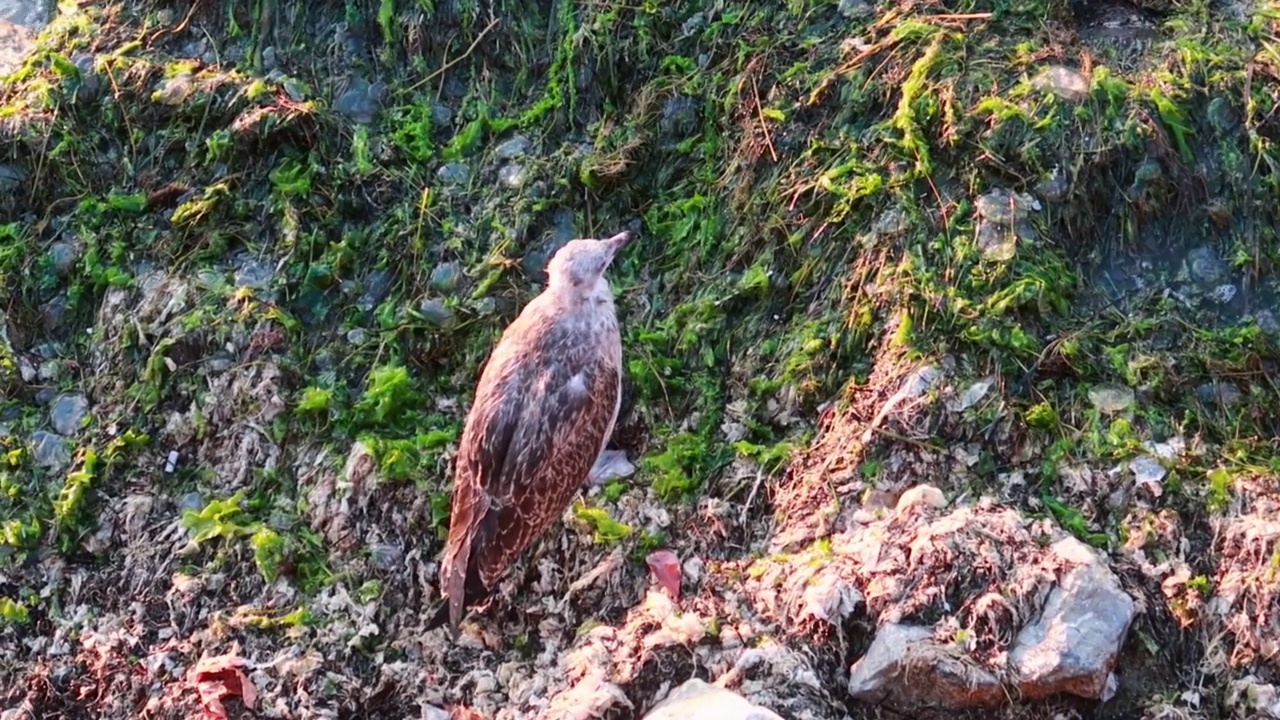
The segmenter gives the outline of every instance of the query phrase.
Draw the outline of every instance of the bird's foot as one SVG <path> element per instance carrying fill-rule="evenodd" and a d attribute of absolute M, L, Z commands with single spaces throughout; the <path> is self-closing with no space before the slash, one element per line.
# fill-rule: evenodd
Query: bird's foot
<path fill-rule="evenodd" d="M 618 450 L 605 450 L 600 454 L 584 482 L 584 487 L 588 489 L 601 486 L 613 479 L 628 477 L 635 473 L 636 467 L 629 462 L 624 451 Z"/>

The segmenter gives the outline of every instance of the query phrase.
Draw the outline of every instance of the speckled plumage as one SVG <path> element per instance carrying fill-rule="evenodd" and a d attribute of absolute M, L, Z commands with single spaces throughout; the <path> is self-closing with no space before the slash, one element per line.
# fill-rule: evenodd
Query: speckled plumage
<path fill-rule="evenodd" d="M 573 240 L 557 252 L 548 265 L 548 285 L 506 329 L 483 370 L 457 452 L 450 530 L 440 570 L 441 590 L 447 601 L 428 625 L 429 629 L 447 623 L 454 635 L 465 611 L 486 598 L 509 567 L 564 511 L 588 475 L 612 433 L 620 405 L 621 345 L 613 298 L 604 274 L 617 251 L 630 239 L 627 232 L 606 240 Z"/>

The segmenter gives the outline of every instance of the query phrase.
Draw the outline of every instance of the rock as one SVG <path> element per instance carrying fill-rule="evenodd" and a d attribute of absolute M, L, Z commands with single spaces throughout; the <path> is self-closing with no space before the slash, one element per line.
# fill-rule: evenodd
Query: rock
<path fill-rule="evenodd" d="M 367 80 L 358 77 L 353 79 L 348 87 L 335 101 L 333 106 L 335 111 L 359 124 L 370 125 L 376 120 L 377 115 L 385 88 L 380 82 L 371 84 Z"/>
<path fill-rule="evenodd" d="M 262 50 L 262 58 L 263 70 L 268 72 L 275 69 L 279 66 L 278 51 L 274 46 L 270 46 Z"/>
<path fill-rule="evenodd" d="M 875 704 L 888 703 L 897 708 L 916 708 L 933 704 L 954 709 L 992 706 L 1004 699 L 1004 691 L 996 677 L 965 655 L 955 645 L 938 643 L 933 637 L 933 629 L 929 627 L 892 623 L 879 628 L 867 653 L 852 665 L 848 687 L 849 694 L 857 700 Z"/>
<path fill-rule="evenodd" d="M 11 192 L 17 189 L 26 181 L 27 175 L 26 171 L 20 166 L 9 164 L 0 164 L 0 192 Z"/>
<path fill-rule="evenodd" d="M 177 504 L 179 515 L 188 510 L 195 512 L 201 511 L 207 504 L 206 500 L 200 492 L 196 491 L 192 491 L 184 494 L 180 497 Z"/>
<path fill-rule="evenodd" d="M 1045 90 L 1053 93 L 1065 100 L 1073 102 L 1079 102 L 1088 98 L 1090 87 L 1089 79 L 1076 70 L 1062 66 L 1055 65 L 1045 69 L 1032 80 L 1032 85 L 1038 89 Z"/>
<path fill-rule="evenodd" d="M 1209 284 L 1216 283 L 1227 275 L 1227 266 L 1213 248 L 1205 246 L 1194 248 L 1187 256 L 1187 263 L 1191 276 L 1196 280 Z"/>
<path fill-rule="evenodd" d="M 38 465 L 57 471 L 62 469 L 69 465 L 71 460 L 71 450 L 67 441 L 62 436 L 44 431 L 35 431 L 31 437 L 31 446 L 34 459 Z"/>
<path fill-rule="evenodd" d="M 528 153 L 530 142 L 527 137 L 521 135 L 517 135 L 499 144 L 495 150 L 497 157 L 504 160 L 510 160 Z"/>
<path fill-rule="evenodd" d="M 644 716 L 644 720 L 782 720 L 781 716 L 766 708 L 753 704 L 738 694 L 709 684 L 695 677 L 687 681 L 674 690 L 660 703 Z"/>
<path fill-rule="evenodd" d="M 1106 415 L 1116 414 L 1132 406 L 1135 400 L 1135 392 L 1130 388 L 1114 385 L 1104 384 L 1090 388 L 1088 394 L 1090 401 L 1097 410 Z"/>
<path fill-rule="evenodd" d="M 616 450 L 605 450 L 600 455 L 589 472 L 589 483 L 597 485 L 603 484 L 614 479 L 629 477 L 635 473 L 636 468 L 628 459 L 624 451 Z"/>
<path fill-rule="evenodd" d="M 1230 407 L 1236 404 L 1243 398 L 1243 394 L 1236 384 L 1222 381 L 1213 381 L 1199 386 L 1196 390 L 1196 395 L 1201 402 L 1212 405 L 1219 405 L 1224 408 Z"/>
<path fill-rule="evenodd" d="M 386 296 L 394 279 L 394 275 L 389 270 L 379 269 L 371 272 L 365 281 L 365 291 L 358 300 L 356 304 L 359 310 L 367 312 L 376 307 Z"/>
<path fill-rule="evenodd" d="M 1111 670 L 1135 613 L 1135 602 L 1123 589 L 1118 578 L 1107 568 L 1097 552 L 1074 537 L 1066 537 L 1054 544 L 1052 550 L 1055 555 L 1074 564 L 1050 593 L 1038 618 L 1021 630 L 1009 655 L 1010 664 L 1019 672 L 1018 688 L 1025 699 L 1042 699 L 1061 692 L 1104 702 L 1114 696 L 1117 684 Z"/>
<path fill-rule="evenodd" d="M 683 95 L 676 95 L 669 98 L 663 108 L 659 122 L 660 131 L 665 135 L 677 138 L 687 136 L 696 129 L 698 121 L 698 104 L 694 98 Z"/>
<path fill-rule="evenodd" d="M 7 75 L 18 69 L 34 47 L 36 34 L 30 27 L 23 27 L 21 22 L 16 23 L 8 19 L 0 18 L 0 76 Z M 44 3 L 22 3 L 17 6 L 26 5 L 40 5 Z M 13 4 L 6 4 L 6 9 L 11 8 Z"/>
<path fill-rule="evenodd" d="M 520 189 L 525 183 L 527 179 L 528 173 L 526 169 L 523 165 L 513 163 L 502 167 L 499 172 L 499 182 L 506 187 L 513 189 Z"/>
<path fill-rule="evenodd" d="M 1029 222 L 1029 214 L 1040 209 L 1039 202 L 1029 195 L 1011 192 L 1001 188 L 997 188 L 977 198 L 975 207 L 977 219 L 976 228 L 976 243 L 988 259 L 1000 262 L 1011 260 L 1015 255 L 1018 240 L 1031 241 L 1035 239 L 1035 232 Z"/>
<path fill-rule="evenodd" d="M 63 241 L 52 243 L 49 249 L 48 254 L 50 261 L 59 277 L 67 277 L 74 268 L 80 256 L 80 248 L 78 243 Z"/>
<path fill-rule="evenodd" d="M 429 279 L 429 284 L 433 290 L 445 294 L 453 292 L 458 286 L 462 277 L 462 267 L 461 263 L 454 261 L 439 264 L 433 269 Z"/>
<path fill-rule="evenodd" d="M 865 17 L 869 15 L 873 12 L 872 6 L 865 0 L 840 0 L 837 9 L 838 13 L 842 16 L 849 19 L 855 19 Z"/>
<path fill-rule="evenodd" d="M 40 312 L 43 328 L 48 332 L 52 333 L 61 328 L 69 307 L 68 301 L 65 294 L 59 294 L 41 306 Z"/>
<path fill-rule="evenodd" d="M 1215 287 L 1207 294 L 1207 298 L 1212 301 L 1221 304 L 1226 304 L 1231 302 L 1238 294 L 1238 290 L 1236 286 L 1232 284 L 1223 284 Z"/>
<path fill-rule="evenodd" d="M 437 180 L 444 184 L 453 185 L 461 185 L 465 184 L 470 180 L 471 174 L 470 167 L 463 163 L 456 162 L 446 164 L 440 167 L 436 174 Z"/>
<path fill-rule="evenodd" d="M 451 324 L 453 317 L 453 312 L 439 299 L 430 298 L 422 302 L 419 308 L 419 312 L 427 322 L 438 327 L 445 327 Z"/>
<path fill-rule="evenodd" d="M 371 560 L 378 568 L 389 571 L 399 568 L 404 556 L 403 549 L 398 546 L 389 544 L 377 544 L 370 546 L 369 551 Z"/>
<path fill-rule="evenodd" d="M 1057 561 L 1069 568 L 1048 595 L 1043 607 L 1033 620 L 1021 628 L 1008 654 L 1011 670 L 1008 688 L 992 671 L 979 664 L 954 643 L 939 642 L 932 627 L 892 623 L 880 628 L 868 652 L 851 666 L 849 693 L 863 702 L 887 703 L 904 712 L 932 705 L 957 709 L 998 706 L 1011 696 L 1034 700 L 1065 693 L 1093 700 L 1108 701 L 1115 693 L 1117 683 L 1111 671 L 1135 612 L 1135 604 L 1098 554 L 1074 537 L 1064 537 L 1050 548 Z"/>
<path fill-rule="evenodd" d="M 1056 167 L 1041 180 L 1036 189 L 1042 198 L 1049 202 L 1061 202 L 1069 198 L 1070 188 L 1070 182 L 1065 172 L 1060 167 Z"/>
<path fill-rule="evenodd" d="M 95 58 L 92 54 L 83 52 L 76 52 L 70 59 L 80 72 L 79 86 L 76 90 L 76 100 L 83 103 L 93 100 L 98 94 L 102 86 L 102 81 L 95 69 Z"/>
<path fill-rule="evenodd" d="M 56 398 L 50 410 L 50 423 L 59 434 L 69 437 L 74 435 L 79 431 L 82 421 L 88 414 L 90 405 L 88 399 L 83 394 L 63 394 Z"/>
<path fill-rule="evenodd" d="M 246 258 L 238 267 L 234 276 L 234 286 L 239 287 L 246 287 L 256 289 L 266 289 L 271 285 L 275 272 L 274 266 L 265 261 L 251 258 Z"/>
<path fill-rule="evenodd" d="M 161 82 L 151 96 L 152 101 L 165 105 L 174 106 L 181 104 L 195 91 L 194 77 L 190 71 L 184 71 Z"/>
<path fill-rule="evenodd" d="M 1224 136 L 1236 133 L 1239 123 L 1239 116 L 1228 101 L 1222 97 L 1214 97 L 1208 104 L 1206 111 L 1210 124 L 1217 133 Z"/>
<path fill-rule="evenodd" d="M 444 127 L 448 126 L 452 123 L 453 115 L 453 110 L 444 104 L 436 102 L 432 106 L 432 118 L 433 124 L 437 127 Z"/>
<path fill-rule="evenodd" d="M 1252 712 L 1252 717 L 1280 720 L 1280 688 L 1273 684 L 1263 683 L 1254 676 L 1250 675 L 1239 680 L 1232 681 L 1228 686 L 1227 704 L 1233 708 Z"/>

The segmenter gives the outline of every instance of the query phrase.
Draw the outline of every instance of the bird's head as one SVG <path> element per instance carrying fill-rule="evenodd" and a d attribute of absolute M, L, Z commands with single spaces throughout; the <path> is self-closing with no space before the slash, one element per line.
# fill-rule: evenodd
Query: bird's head
<path fill-rule="evenodd" d="M 549 287 L 584 290 L 591 290 L 602 279 L 605 272 L 618 252 L 631 240 L 632 234 L 626 230 L 608 239 L 579 239 L 571 240 L 557 251 L 549 262 L 547 269 Z"/>

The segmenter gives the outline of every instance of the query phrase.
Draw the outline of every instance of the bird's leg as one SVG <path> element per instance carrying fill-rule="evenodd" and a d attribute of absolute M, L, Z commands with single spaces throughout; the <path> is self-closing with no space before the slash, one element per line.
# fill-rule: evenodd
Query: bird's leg
<path fill-rule="evenodd" d="M 615 478 L 630 477 L 635 471 L 635 467 L 627 460 L 625 452 L 620 450 L 603 450 L 595 462 L 583 484 L 586 489 L 598 487 Z"/>

